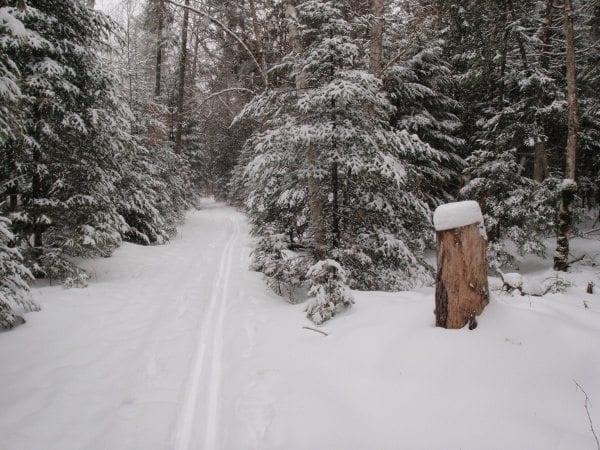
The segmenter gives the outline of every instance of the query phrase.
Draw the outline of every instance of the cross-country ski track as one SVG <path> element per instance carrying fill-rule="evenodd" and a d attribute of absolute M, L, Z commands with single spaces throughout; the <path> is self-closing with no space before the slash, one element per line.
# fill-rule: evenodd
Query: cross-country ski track
<path fill-rule="evenodd" d="M 239 219 L 235 218 L 231 220 L 232 231 L 221 256 L 219 266 L 211 292 L 210 299 L 203 319 L 197 344 L 197 349 L 186 387 L 183 407 L 179 413 L 179 419 L 176 430 L 175 445 L 175 450 L 185 450 L 189 449 L 196 430 L 204 429 L 204 449 L 216 449 L 218 423 L 220 386 L 221 380 L 223 341 L 223 328 L 230 282 L 232 258 L 235 249 L 234 245 L 239 234 Z M 195 420 L 196 416 L 202 417 L 203 427 L 198 427 L 199 422 Z M 204 409 L 199 414 L 198 409 Z"/>
<path fill-rule="evenodd" d="M 221 204 L 206 202 L 200 210 L 189 213 L 186 224 L 172 242 L 164 246 L 144 247 L 126 244 L 111 258 L 82 261 L 92 274 L 90 286 L 85 289 L 66 290 L 56 286 L 36 289 L 34 293 L 43 306 L 42 313 L 28 316 L 28 326 L 42 328 L 38 336 L 21 335 L 26 327 L 2 334 L 2 344 L 10 345 L 11 339 L 26 339 L 27 350 L 40 359 L 33 371 L 17 366 L 1 369 L 2 380 L 25 376 L 27 381 L 20 390 L 9 392 L 3 400 L 15 402 L 18 415 L 5 409 L 0 412 L 0 435 L 5 439 L 2 449 L 30 449 L 45 448 L 68 449 L 223 449 L 221 428 L 224 352 L 249 353 L 243 310 L 239 308 L 241 299 L 240 279 L 256 276 L 248 272 L 250 249 L 247 241 L 246 222 L 242 214 Z M 51 386 L 59 390 L 49 398 L 31 394 Z M 234 327 L 227 337 L 224 329 L 228 324 Z M 247 413 L 247 408 L 237 400 L 238 405 Z M 73 314 L 73 309 L 80 309 L 81 315 Z M 231 318 L 233 308 L 238 316 Z"/>

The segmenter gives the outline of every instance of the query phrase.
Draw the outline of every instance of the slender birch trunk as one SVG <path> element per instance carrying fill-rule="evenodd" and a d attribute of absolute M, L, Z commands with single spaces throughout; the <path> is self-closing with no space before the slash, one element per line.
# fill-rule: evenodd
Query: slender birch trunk
<path fill-rule="evenodd" d="M 573 13 L 571 0 L 564 0 L 564 27 L 566 46 L 567 90 L 568 133 L 566 151 L 566 159 L 565 178 L 561 190 L 561 198 L 559 210 L 559 227 L 557 239 L 557 246 L 554 258 L 554 270 L 566 271 L 569 266 L 569 235 L 571 231 L 573 219 L 573 203 L 577 189 L 575 181 L 576 171 L 576 159 L 577 135 L 579 124 L 577 109 L 576 70 L 574 35 L 573 26 Z"/>

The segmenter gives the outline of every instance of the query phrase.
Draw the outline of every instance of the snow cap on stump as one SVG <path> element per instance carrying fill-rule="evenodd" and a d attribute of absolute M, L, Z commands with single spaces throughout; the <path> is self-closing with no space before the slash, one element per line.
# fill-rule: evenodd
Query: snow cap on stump
<path fill-rule="evenodd" d="M 485 232 L 483 216 L 479 204 L 475 201 L 461 201 L 459 202 L 454 202 L 442 205 L 437 208 L 434 213 L 433 220 L 434 226 L 436 231 L 443 231 L 462 227 L 473 224 L 479 224 L 479 229 L 484 239 L 487 239 Z"/>
<path fill-rule="evenodd" d="M 477 223 L 483 223 L 483 218 L 479 204 L 475 201 L 461 201 L 445 204 L 440 206 L 435 210 L 433 220 L 436 231 L 442 231 Z"/>

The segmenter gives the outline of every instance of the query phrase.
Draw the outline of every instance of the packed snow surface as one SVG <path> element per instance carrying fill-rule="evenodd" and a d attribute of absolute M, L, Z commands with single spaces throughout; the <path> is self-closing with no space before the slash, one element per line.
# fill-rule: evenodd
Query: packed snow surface
<path fill-rule="evenodd" d="M 597 431 L 600 426 L 600 295 L 586 294 L 580 283 L 599 279 L 593 270 L 569 274 L 577 283 L 566 292 L 538 298 L 495 292 L 475 331 L 434 328 L 434 289 L 397 293 L 355 292 L 356 305 L 320 328 L 328 337 L 303 327 L 312 325 L 304 317 L 304 305 L 291 305 L 267 290 L 260 274 L 247 271 L 252 244 L 244 215 L 218 204 L 205 204 L 202 210 L 191 212 L 177 237 L 166 246 L 147 247 L 125 244 L 112 258 L 84 261 L 94 277 L 88 288 L 66 290 L 58 286 L 35 288 L 35 298 L 44 306 L 42 312 L 27 314 L 27 324 L 0 335 L 0 433 L 2 450 L 243 449 L 321 450 L 341 449 L 588 450 L 596 448 L 586 414 L 584 394 L 576 388 L 575 380 L 590 396 L 589 410 Z M 600 252 L 596 241 L 574 241 L 572 251 Z M 544 277 L 549 263 L 539 259 L 529 265 L 532 276 Z"/>
<path fill-rule="evenodd" d="M 447 230 L 473 224 L 479 224 L 483 223 L 483 218 L 479 204 L 475 201 L 462 201 L 441 205 L 435 210 L 433 220 L 436 231 L 440 231 Z"/>

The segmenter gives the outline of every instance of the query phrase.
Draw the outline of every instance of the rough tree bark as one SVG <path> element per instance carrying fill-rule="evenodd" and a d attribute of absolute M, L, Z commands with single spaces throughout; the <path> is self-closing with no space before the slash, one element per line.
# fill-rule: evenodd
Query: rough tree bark
<path fill-rule="evenodd" d="M 175 153 L 181 153 L 182 147 L 182 143 L 184 111 L 185 85 L 185 78 L 187 62 L 187 37 L 189 17 L 189 10 L 184 7 L 181 34 L 181 43 L 179 63 L 178 95 L 177 102 L 176 126 L 175 141 Z M 189 0 L 185 0 L 185 6 L 189 6 Z"/>
<path fill-rule="evenodd" d="M 374 17 L 374 21 L 371 27 L 370 34 L 370 72 L 377 75 L 381 74 L 382 70 L 383 42 L 383 32 L 384 22 L 383 18 L 384 12 L 384 0 L 371 0 L 371 12 Z"/>
<path fill-rule="evenodd" d="M 564 28 L 566 48 L 567 90 L 568 132 L 566 151 L 565 181 L 561 189 L 561 199 L 559 209 L 559 227 L 557 239 L 557 246 L 554 258 L 554 269 L 560 271 L 567 271 L 569 266 L 569 235 L 572 227 L 573 217 L 573 202 L 578 187 L 575 182 L 577 135 L 579 124 L 577 109 L 577 98 L 575 49 L 573 25 L 573 14 L 571 0 L 564 0 Z"/>
<path fill-rule="evenodd" d="M 436 281 L 435 308 L 436 326 L 452 329 L 463 328 L 467 323 L 472 330 L 476 325 L 475 317 L 479 315 L 489 302 L 487 275 L 486 248 L 486 241 L 482 236 L 477 223 L 437 232 L 437 276 Z"/>

